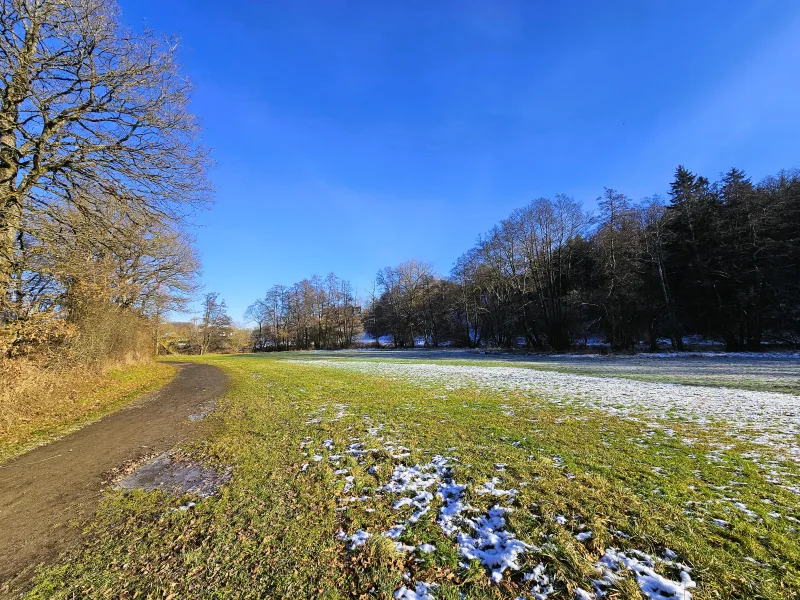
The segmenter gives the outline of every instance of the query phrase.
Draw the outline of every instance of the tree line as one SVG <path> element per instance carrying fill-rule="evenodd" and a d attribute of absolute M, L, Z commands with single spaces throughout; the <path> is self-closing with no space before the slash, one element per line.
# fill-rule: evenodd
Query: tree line
<path fill-rule="evenodd" d="M 253 334 L 253 349 L 257 351 L 326 348 L 343 348 L 352 345 L 354 338 L 361 330 L 360 308 L 357 304 L 352 284 L 330 273 L 326 278 L 314 276 L 289 286 L 276 285 L 269 289 L 263 298 L 250 305 L 244 315 L 247 320 L 257 324 Z"/>
<path fill-rule="evenodd" d="M 598 339 L 616 351 L 634 350 L 642 343 L 654 351 L 665 338 L 674 350 L 684 350 L 684 337 L 694 334 L 723 341 L 729 351 L 758 350 L 767 342 L 797 344 L 800 339 L 800 173 L 783 171 L 755 184 L 739 169 L 731 169 L 715 183 L 680 166 L 676 170 L 667 201 L 655 196 L 636 203 L 615 189 L 605 189 L 593 216 L 578 201 L 564 195 L 535 199 L 490 229 L 457 260 L 449 276 L 440 276 L 429 263 L 413 260 L 379 271 L 371 297 L 365 300 L 363 314 L 354 306 L 348 326 L 335 325 L 336 336 L 326 338 L 317 286 L 305 281 L 290 288 L 274 287 L 249 315 L 259 323 L 256 349 L 277 349 L 348 346 L 361 328 L 375 345 L 381 340 L 395 347 L 455 345 L 515 347 L 561 351 Z"/>
<path fill-rule="evenodd" d="M 642 339 L 654 350 L 660 337 L 669 338 L 674 349 L 683 350 L 683 336 L 693 333 L 722 339 L 729 350 L 758 349 L 768 333 L 772 339 L 796 342 L 798 334 L 798 276 L 800 229 L 800 183 L 797 173 L 781 173 L 754 186 L 741 170 L 731 169 L 716 184 L 679 166 L 671 183 L 668 203 L 653 197 L 636 204 L 618 191 L 607 189 L 598 202 L 599 214 L 593 219 L 574 200 L 563 197 L 536 200 L 493 228 L 474 248 L 460 258 L 451 278 L 463 291 L 459 308 L 466 316 L 463 324 L 475 344 L 483 340 L 506 346 L 521 338 L 527 346 L 564 350 L 577 340 L 599 335 L 616 350 L 631 349 Z"/>

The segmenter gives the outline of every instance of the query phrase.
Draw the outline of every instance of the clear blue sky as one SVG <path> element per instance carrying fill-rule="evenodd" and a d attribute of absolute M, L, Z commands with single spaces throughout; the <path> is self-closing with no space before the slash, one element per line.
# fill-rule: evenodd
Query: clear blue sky
<path fill-rule="evenodd" d="M 198 245 L 203 258 L 205 289 L 220 292 L 235 319 L 270 286 L 332 271 L 352 281 L 364 295 L 379 268 L 413 258 L 429 260 L 442 274 L 486 229 L 532 198 L 564 192 L 592 206 L 605 185 L 636 199 L 665 191 L 678 163 L 712 178 L 735 165 L 757 179 L 783 168 L 800 167 L 800 1 L 729 1 L 535 2 L 531 1 L 289 2 L 178 0 L 121 0 L 123 22 L 181 36 L 181 62 L 196 87 L 192 108 L 203 122 L 203 138 L 218 164 L 211 174 L 217 203 L 199 218 Z"/>

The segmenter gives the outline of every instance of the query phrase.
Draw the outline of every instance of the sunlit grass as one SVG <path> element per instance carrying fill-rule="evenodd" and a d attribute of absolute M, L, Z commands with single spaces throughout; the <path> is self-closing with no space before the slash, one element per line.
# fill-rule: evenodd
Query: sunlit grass
<path fill-rule="evenodd" d="M 187 513 L 170 511 L 186 500 L 158 494 L 109 494 L 92 527 L 87 548 L 41 574 L 31 598 L 116 597 L 389 598 L 401 585 L 421 581 L 440 585 L 433 591 L 437 598 L 530 598 L 531 585 L 522 576 L 542 562 L 556 589 L 551 597 L 572 598 L 573 588 L 592 589 L 596 563 L 606 548 L 635 549 L 657 557 L 672 549 L 697 583 L 694 598 L 789 598 L 800 594 L 800 544 L 792 518 L 800 518 L 800 500 L 796 494 L 767 480 L 769 475 L 741 455 L 759 448 L 727 437 L 724 430 L 671 424 L 674 436 L 646 424 L 576 407 L 562 408 L 523 394 L 472 389 L 446 390 L 313 365 L 286 363 L 281 356 L 205 358 L 231 375 L 231 389 L 214 416 L 217 435 L 188 449 L 206 462 L 234 466 L 233 478 L 218 497 L 204 500 Z M 522 557 L 519 571 L 507 571 L 500 584 L 491 583 L 486 569 L 475 561 L 465 566 L 456 544 L 435 522 L 437 507 L 402 533 L 399 541 L 411 546 L 431 543 L 436 551 L 399 553 L 381 534 L 399 519 L 391 494 L 377 494 L 396 464 L 427 464 L 435 454 L 455 458 L 454 480 L 468 486 L 467 501 L 482 511 L 499 501 L 474 492 L 479 485 L 498 476 L 504 488 L 518 489 L 507 528 L 533 548 Z M 334 466 L 328 458 L 358 438 L 377 450 L 361 462 L 347 454 Z M 639 598 L 638 587 L 629 573 L 621 578 L 609 598 Z M 364 546 L 351 550 L 335 536 L 340 531 L 351 534 L 360 529 L 374 534 Z M 379 436 L 409 447 L 410 456 L 398 458 L 367 430 L 381 423 Z M 785 483 L 798 482 L 795 463 L 779 462 Z M 354 476 L 354 488 L 345 492 L 341 468 Z M 732 505 L 735 499 L 756 514 L 750 517 Z M 678 572 L 661 565 L 662 575 L 674 579 Z M 590 539 L 578 542 L 575 534 L 591 530 Z M 320 444 L 333 439 L 334 451 Z"/>

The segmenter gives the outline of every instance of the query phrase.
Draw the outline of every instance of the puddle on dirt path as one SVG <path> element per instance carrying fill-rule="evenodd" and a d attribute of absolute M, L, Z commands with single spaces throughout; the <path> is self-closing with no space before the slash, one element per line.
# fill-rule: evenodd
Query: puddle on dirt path
<path fill-rule="evenodd" d="M 198 413 L 192 414 L 188 417 L 189 421 L 196 422 L 204 419 L 210 414 L 215 411 L 216 407 L 216 401 L 211 401 L 203 404 L 198 408 L 200 409 Z"/>
<path fill-rule="evenodd" d="M 168 453 L 163 453 L 139 467 L 116 484 L 116 488 L 126 490 L 141 489 L 147 491 L 161 490 L 167 493 L 178 496 L 189 494 L 204 498 L 213 495 L 221 485 L 225 484 L 231 477 L 230 471 L 221 473 L 214 469 L 204 467 L 193 461 L 177 458 Z"/>

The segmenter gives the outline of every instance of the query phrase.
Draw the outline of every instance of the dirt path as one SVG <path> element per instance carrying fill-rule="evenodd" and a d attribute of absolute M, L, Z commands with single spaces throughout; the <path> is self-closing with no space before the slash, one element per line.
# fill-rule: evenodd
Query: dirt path
<path fill-rule="evenodd" d="M 221 370 L 210 365 L 182 364 L 176 377 L 167 385 L 120 410 L 62 439 L 31 451 L 0 466 L 0 596 L 23 584 L 40 562 L 50 560 L 79 540 L 80 530 L 70 522 L 92 515 L 107 483 L 108 473 L 126 463 L 169 449 L 198 431 L 198 425 L 189 420 L 190 416 L 202 412 L 227 389 L 227 378 Z"/>

